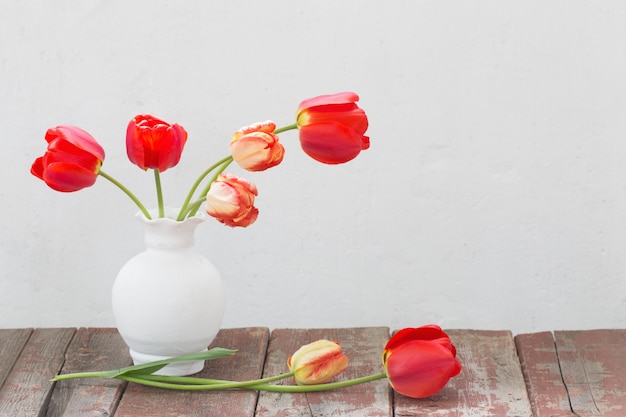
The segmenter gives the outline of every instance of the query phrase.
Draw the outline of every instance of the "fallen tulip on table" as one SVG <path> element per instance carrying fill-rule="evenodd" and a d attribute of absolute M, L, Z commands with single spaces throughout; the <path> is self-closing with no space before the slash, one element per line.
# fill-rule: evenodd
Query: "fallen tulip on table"
<path fill-rule="evenodd" d="M 236 350 L 216 348 L 207 351 L 110 371 L 73 373 L 56 375 L 52 382 L 77 378 L 114 378 L 144 385 L 167 389 L 184 390 L 210 390 L 243 389 L 274 392 L 295 393 L 333 390 L 386 378 L 394 390 L 403 395 L 414 398 L 423 398 L 431 396 L 443 389 L 450 379 L 460 373 L 462 367 L 456 356 L 456 349 L 445 332 L 437 325 L 428 325 L 423 327 L 402 329 L 390 338 L 383 351 L 382 358 L 384 371 L 366 376 L 342 381 L 328 382 L 341 373 L 348 367 L 348 358 L 341 350 L 339 343 L 326 340 L 319 340 L 303 346 L 287 359 L 287 364 L 290 371 L 276 376 L 248 381 L 233 381 L 191 377 L 161 376 L 152 374 L 172 362 L 215 359 L 236 354 Z M 297 385 L 275 385 L 270 383 L 291 377 Z"/>

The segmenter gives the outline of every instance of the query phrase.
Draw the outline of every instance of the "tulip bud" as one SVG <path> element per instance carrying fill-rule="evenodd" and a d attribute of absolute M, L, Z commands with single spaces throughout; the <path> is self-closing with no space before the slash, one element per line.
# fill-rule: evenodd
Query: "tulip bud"
<path fill-rule="evenodd" d="M 290 370 L 294 372 L 294 380 L 297 385 L 309 385 L 326 383 L 336 376 L 343 372 L 348 367 L 348 359 L 346 355 L 341 352 L 341 346 L 336 342 L 325 340 L 320 340 L 303 346 L 294 353 L 288 360 L 288 366 Z"/>

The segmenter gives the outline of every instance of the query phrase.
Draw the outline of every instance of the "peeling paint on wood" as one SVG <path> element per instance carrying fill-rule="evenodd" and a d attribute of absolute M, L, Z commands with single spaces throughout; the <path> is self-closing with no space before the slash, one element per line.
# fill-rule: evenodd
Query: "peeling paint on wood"
<path fill-rule="evenodd" d="M 533 417 L 511 332 L 507 331 L 452 330 L 447 332 L 457 349 L 457 355 L 463 367 L 461 373 L 452 379 L 444 389 L 434 396 L 424 399 L 413 399 L 397 394 L 394 401 L 396 417 L 427 417 Z"/>
<path fill-rule="evenodd" d="M 114 417 L 208 417 L 224 415 L 230 417 L 250 417 L 254 414 L 257 392 L 251 391 L 178 391 L 161 389 L 133 384 L 129 384 Z M 219 347 L 238 349 L 238 353 L 233 356 L 208 361 L 204 370 L 194 376 L 205 378 L 237 380 L 258 379 L 261 375 L 269 333 L 268 328 L 247 328 L 245 329 L 224 329 L 219 332 L 211 347 Z"/>
<path fill-rule="evenodd" d="M 276 375 L 287 371 L 287 358 L 303 345 L 321 339 L 326 339 L 339 342 L 343 351 L 348 357 L 350 362 L 347 370 L 335 378 L 336 381 L 344 380 L 368 375 L 382 371 L 382 351 L 389 337 L 389 329 L 382 327 L 372 328 L 326 329 L 279 329 L 272 332 L 265 369 L 264 376 Z M 305 416 L 309 417 L 338 416 L 391 417 L 391 406 L 390 389 L 386 380 L 379 380 L 334 391 L 301 394 L 261 393 L 255 417 L 270 417 Z M 293 385 L 291 379 L 279 383 Z"/>
<path fill-rule="evenodd" d="M 85 417 L 112 416 L 126 386 L 123 381 L 117 380 L 91 379 L 74 379 L 56 382 L 45 416 L 50 417 L 70 416 L 75 417 Z M 129 366 L 132 362 L 126 346 L 116 329 L 108 328 L 95 329 L 91 328 L 81 328 L 76 333 L 65 355 L 66 359 L 62 373 L 97 371 L 113 369 Z"/>
<path fill-rule="evenodd" d="M 587 331 L 555 331 L 556 346 L 564 384 L 568 392 L 572 408 L 575 414 L 581 417 L 591 416 L 616 417 L 626 417 L 626 330 L 591 330 Z"/>
<path fill-rule="evenodd" d="M 0 417 L 16 417 L 39 416 L 40 410 L 45 410 L 51 393 L 53 385 L 49 382 L 60 370 L 64 361 L 64 353 L 77 329 L 35 329 L 15 362 L 11 371 L 0 390 Z"/>

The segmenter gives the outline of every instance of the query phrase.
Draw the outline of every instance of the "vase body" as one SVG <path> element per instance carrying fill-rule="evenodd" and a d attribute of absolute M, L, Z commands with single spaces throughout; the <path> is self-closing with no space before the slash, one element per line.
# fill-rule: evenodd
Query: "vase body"
<path fill-rule="evenodd" d="M 202 217 L 194 217 L 178 223 L 171 218 L 154 218 L 148 221 L 140 212 L 136 217 L 144 223 L 146 250 L 130 259 L 120 270 L 113 285 L 112 296 L 112 305 L 118 331 L 130 349 L 130 354 L 135 364 L 139 364 L 205 350 L 215 337 L 221 326 L 224 308 L 224 297 L 222 281 L 219 273 L 210 261 L 196 251 L 194 247 L 194 233 L 197 226 L 204 221 Z M 204 361 L 173 363 L 156 372 L 161 375 L 190 375 L 203 369 Z M 175 215 L 176 210 L 169 210 L 169 215 Z"/>

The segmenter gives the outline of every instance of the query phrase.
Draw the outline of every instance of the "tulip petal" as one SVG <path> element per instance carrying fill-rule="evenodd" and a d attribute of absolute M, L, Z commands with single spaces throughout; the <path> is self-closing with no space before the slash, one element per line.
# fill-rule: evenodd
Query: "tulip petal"
<path fill-rule="evenodd" d="M 346 355 L 341 352 L 341 347 L 338 343 L 322 339 L 303 346 L 295 352 L 292 356 L 288 358 L 288 368 L 294 372 L 294 379 L 297 385 L 309 385 L 326 383 L 346 369 L 348 365 L 348 359 Z"/>
<path fill-rule="evenodd" d="M 90 186 L 94 184 L 97 178 L 93 171 L 88 170 L 81 166 L 73 163 L 60 162 L 56 162 L 48 165 L 43 173 L 42 178 L 48 186 L 57 191 L 64 192 L 73 192 Z"/>
<path fill-rule="evenodd" d="M 437 393 L 446 385 L 450 378 L 458 374 L 462 366 L 450 351 L 439 344 L 421 340 L 414 340 L 398 346 L 387 356 L 385 366 L 390 384 L 398 393 L 414 398 L 422 398 L 431 396 Z"/>
<path fill-rule="evenodd" d="M 312 124 L 330 122 L 336 122 L 348 126 L 359 134 L 363 135 L 366 131 L 369 125 L 365 111 L 353 103 L 348 103 L 344 104 L 320 106 L 315 108 L 307 109 L 299 113 L 297 120 L 298 125 L 301 126 Z"/>
<path fill-rule="evenodd" d="M 361 151 L 369 147 L 369 138 L 361 135 L 346 125 L 334 122 L 324 122 L 300 127 L 300 140 L 302 148 L 309 156 L 320 162 L 328 164 L 338 164 L 347 162 L 355 158 Z"/>
<path fill-rule="evenodd" d="M 359 97 L 356 93 L 350 92 L 342 92 L 334 94 L 327 95 L 323 95 L 307 99 L 302 101 L 298 107 L 298 114 L 301 110 L 305 109 L 318 106 L 338 104 L 351 103 L 359 101 Z"/>
<path fill-rule="evenodd" d="M 45 138 L 48 143 L 62 139 L 61 143 L 64 141 L 73 145 L 73 146 L 91 154 L 100 160 L 104 160 L 105 156 L 104 150 L 89 133 L 79 127 L 66 125 L 62 125 L 54 128 L 50 128 L 46 133 Z"/>

